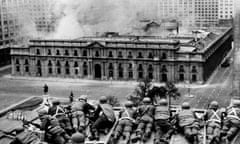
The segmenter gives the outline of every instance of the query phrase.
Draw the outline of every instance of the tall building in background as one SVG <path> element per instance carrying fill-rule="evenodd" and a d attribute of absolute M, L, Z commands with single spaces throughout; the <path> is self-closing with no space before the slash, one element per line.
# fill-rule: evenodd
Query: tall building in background
<path fill-rule="evenodd" d="M 219 5 L 218 17 L 220 26 L 221 25 L 231 25 L 232 23 L 233 16 L 234 12 L 234 0 L 219 0 L 218 7 Z"/>
<path fill-rule="evenodd" d="M 160 0 L 158 4 L 158 16 L 161 18 L 165 19 L 169 19 L 169 18 L 178 20 L 182 25 L 188 26 L 192 26 L 195 24 L 195 20 L 194 1 L 196 0 Z"/>
<path fill-rule="evenodd" d="M 195 0 L 195 18 L 196 26 L 205 27 L 213 26 L 217 26 L 218 22 L 218 12 L 219 6 L 218 1 L 220 0 Z"/>

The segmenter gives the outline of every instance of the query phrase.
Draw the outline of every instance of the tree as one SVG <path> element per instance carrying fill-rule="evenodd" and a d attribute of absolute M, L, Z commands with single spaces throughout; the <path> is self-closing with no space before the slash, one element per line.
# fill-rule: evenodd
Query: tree
<path fill-rule="evenodd" d="M 162 98 L 166 98 L 167 96 L 166 97 L 167 91 L 167 89 L 166 88 L 162 86 L 158 87 L 157 86 L 153 86 L 149 91 L 148 89 L 148 92 L 147 96 L 151 98 L 152 102 L 155 103 L 153 102 L 157 103 L 156 98 L 157 100 L 157 97 L 161 99 Z"/>
<path fill-rule="evenodd" d="M 150 79 L 145 78 L 144 80 L 143 78 L 142 82 L 141 80 L 135 89 L 134 93 L 135 93 L 136 96 L 129 96 L 131 97 L 136 101 L 132 101 L 135 103 L 140 104 L 140 103 L 143 98 L 148 96 L 148 93 L 152 85 Z"/>

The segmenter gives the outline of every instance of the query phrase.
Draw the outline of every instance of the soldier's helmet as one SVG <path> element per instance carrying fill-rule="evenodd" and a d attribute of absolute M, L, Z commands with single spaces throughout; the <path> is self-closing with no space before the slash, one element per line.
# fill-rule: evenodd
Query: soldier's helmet
<path fill-rule="evenodd" d="M 85 136 L 81 133 L 77 132 L 78 133 L 74 133 L 71 137 L 71 140 L 72 144 L 84 144 L 85 140 Z"/>
<path fill-rule="evenodd" d="M 159 101 L 159 105 L 166 106 L 168 103 L 166 99 L 162 99 Z"/>
<path fill-rule="evenodd" d="M 214 109 L 218 109 L 219 105 L 217 101 L 212 101 L 210 104 L 209 108 Z"/>
<path fill-rule="evenodd" d="M 182 107 L 181 105 L 182 109 L 190 109 L 190 104 L 187 102 L 182 103 Z"/>
<path fill-rule="evenodd" d="M 100 103 L 107 103 L 107 97 L 105 96 L 101 96 L 99 100 Z"/>
<path fill-rule="evenodd" d="M 53 105 L 60 105 L 60 101 L 58 99 L 54 99 L 52 102 Z"/>
<path fill-rule="evenodd" d="M 43 109 L 42 109 L 38 111 L 38 116 L 41 117 L 48 114 L 47 110 Z"/>
<path fill-rule="evenodd" d="M 151 103 L 151 99 L 149 97 L 145 97 L 144 99 L 143 97 L 143 103 L 147 104 Z"/>
<path fill-rule="evenodd" d="M 81 100 L 87 101 L 87 97 L 89 96 L 85 95 L 82 95 L 78 98 L 79 102 Z"/>
<path fill-rule="evenodd" d="M 125 103 L 125 107 L 132 107 L 133 106 L 133 102 L 132 101 L 128 101 Z"/>
<path fill-rule="evenodd" d="M 240 100 L 234 100 L 232 104 L 233 107 L 240 107 Z"/>

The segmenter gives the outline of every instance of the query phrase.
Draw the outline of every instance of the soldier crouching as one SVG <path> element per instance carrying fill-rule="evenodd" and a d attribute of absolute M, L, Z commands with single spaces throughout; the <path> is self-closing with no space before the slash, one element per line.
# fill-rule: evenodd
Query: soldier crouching
<path fill-rule="evenodd" d="M 38 113 L 40 121 L 41 121 L 40 129 L 45 131 L 45 141 L 50 142 L 54 144 L 64 144 L 69 141 L 70 137 L 60 126 L 57 119 L 49 115 L 48 115 L 47 111 L 43 110 L 40 110 Z"/>
<path fill-rule="evenodd" d="M 155 136 L 154 141 L 155 144 L 167 144 L 172 132 L 173 132 L 173 129 L 170 122 L 170 112 L 167 104 L 168 104 L 166 99 L 161 99 L 158 104 L 155 108 L 154 115 L 155 120 L 154 124 L 156 132 Z"/>
<path fill-rule="evenodd" d="M 198 143 L 198 139 L 199 123 L 195 114 L 195 112 L 190 109 L 190 104 L 188 102 L 184 102 L 182 105 L 182 110 L 178 113 L 176 115 L 177 123 L 179 127 L 183 132 L 183 133 L 188 141 L 191 143 Z"/>
<path fill-rule="evenodd" d="M 136 111 L 133 107 L 133 103 L 131 101 L 127 101 L 125 104 L 125 108 L 122 110 L 120 112 L 118 124 L 113 135 L 113 142 L 116 143 L 116 141 L 120 138 L 118 137 L 123 136 L 123 139 L 127 141 L 127 144 L 130 138 L 131 133 L 133 129 L 133 127 L 135 124 Z"/>
<path fill-rule="evenodd" d="M 139 140 L 143 139 L 142 140 L 146 142 L 148 138 L 149 139 L 150 138 L 153 125 L 153 119 L 154 107 L 151 103 L 151 101 L 149 97 L 145 97 L 143 100 L 143 105 L 138 107 L 137 110 L 138 115 L 137 122 L 138 124 L 136 132 L 136 137 L 132 140 L 134 141 Z"/>
<path fill-rule="evenodd" d="M 228 108 L 226 112 L 227 114 L 226 119 L 224 121 L 223 132 L 222 132 L 224 136 L 223 139 L 225 139 L 229 141 L 231 141 L 239 131 L 240 127 L 240 101 L 238 100 L 235 101 L 234 100 L 232 106 Z"/>

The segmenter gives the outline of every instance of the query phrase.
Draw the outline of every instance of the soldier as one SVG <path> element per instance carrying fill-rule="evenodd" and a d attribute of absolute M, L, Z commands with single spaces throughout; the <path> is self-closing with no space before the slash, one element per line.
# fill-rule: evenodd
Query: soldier
<path fill-rule="evenodd" d="M 219 105 L 218 107 L 218 103 L 217 101 L 213 101 L 210 103 L 209 110 L 207 110 L 203 117 L 206 122 L 207 131 L 206 134 L 208 138 L 209 143 L 214 143 L 212 142 L 218 143 L 219 141 L 220 135 L 220 131 L 222 123 L 224 116 L 223 118 L 223 113 L 219 108 L 218 110 Z"/>
<path fill-rule="evenodd" d="M 63 107 L 61 107 L 60 102 L 59 100 L 53 100 L 52 104 L 53 106 L 49 108 L 48 113 L 50 115 L 56 118 L 58 121 L 61 127 L 62 127 L 70 136 L 72 132 L 72 128 L 71 124 L 70 119 L 66 116 L 65 111 Z"/>
<path fill-rule="evenodd" d="M 132 101 L 128 101 L 125 103 L 125 107 L 124 109 L 120 111 L 118 124 L 115 130 L 113 140 L 114 138 L 114 141 L 118 140 L 121 135 L 122 135 L 124 140 L 129 141 L 131 133 L 133 129 L 133 127 L 135 123 L 136 114 L 136 110 L 133 107 L 133 103 Z"/>
<path fill-rule="evenodd" d="M 69 96 L 69 100 L 71 104 L 72 103 L 74 99 L 74 96 L 72 90 Z"/>
<path fill-rule="evenodd" d="M 95 110 L 95 108 L 91 105 L 88 103 L 87 102 L 87 96 L 85 95 L 81 95 L 78 100 L 78 101 L 72 103 L 72 120 L 73 128 L 77 131 L 81 131 L 85 129 L 86 125 L 86 115 L 90 113 L 90 110 Z"/>
<path fill-rule="evenodd" d="M 199 123 L 195 114 L 195 112 L 190 109 L 190 104 L 188 102 L 184 102 L 182 105 L 182 110 L 178 113 L 176 115 L 176 120 L 179 127 L 183 132 L 187 140 L 191 143 L 197 143 L 198 141 L 198 137 Z"/>
<path fill-rule="evenodd" d="M 139 139 L 143 138 L 143 141 L 147 141 L 148 138 L 150 138 L 153 124 L 154 107 L 151 103 L 151 99 L 149 97 L 145 97 L 143 100 L 144 105 L 138 107 L 137 110 L 138 113 L 137 122 L 139 122 L 136 132 L 136 140 L 141 140 Z"/>
<path fill-rule="evenodd" d="M 45 131 L 45 138 L 47 142 L 50 142 L 54 144 L 65 144 L 70 138 L 68 134 L 61 128 L 56 118 L 53 117 L 49 115 L 48 114 L 46 110 L 40 110 L 38 113 L 40 121 L 41 121 L 40 128 L 40 129 Z"/>
<path fill-rule="evenodd" d="M 155 108 L 154 114 L 155 124 L 156 133 L 154 141 L 155 141 L 155 144 L 160 144 L 160 142 L 164 143 L 168 143 L 168 139 L 169 139 L 171 134 L 173 131 L 173 129 L 170 122 L 170 111 L 168 107 L 168 103 L 166 99 L 161 99 L 158 104 Z"/>
<path fill-rule="evenodd" d="M 100 103 L 97 108 L 94 115 L 94 121 L 91 127 L 91 134 L 89 138 L 91 140 L 99 140 L 99 131 L 100 129 L 111 128 L 113 126 L 116 119 L 114 112 L 114 111 L 111 105 L 107 103 L 107 98 L 105 96 L 101 96 L 99 101 Z"/>
<path fill-rule="evenodd" d="M 235 100 L 237 101 L 233 101 L 233 103 L 231 107 L 227 108 L 227 112 L 226 110 L 227 115 L 225 120 L 224 121 L 223 132 L 226 136 L 224 138 L 229 141 L 231 141 L 237 133 L 239 131 L 240 127 L 240 100 Z"/>
<path fill-rule="evenodd" d="M 84 144 L 85 142 L 85 138 L 84 134 L 77 132 L 78 133 L 74 133 L 71 137 L 71 143 L 74 144 Z"/>
<path fill-rule="evenodd" d="M 47 95 L 48 93 L 48 85 L 46 84 L 45 83 L 43 89 L 44 95 Z"/>

